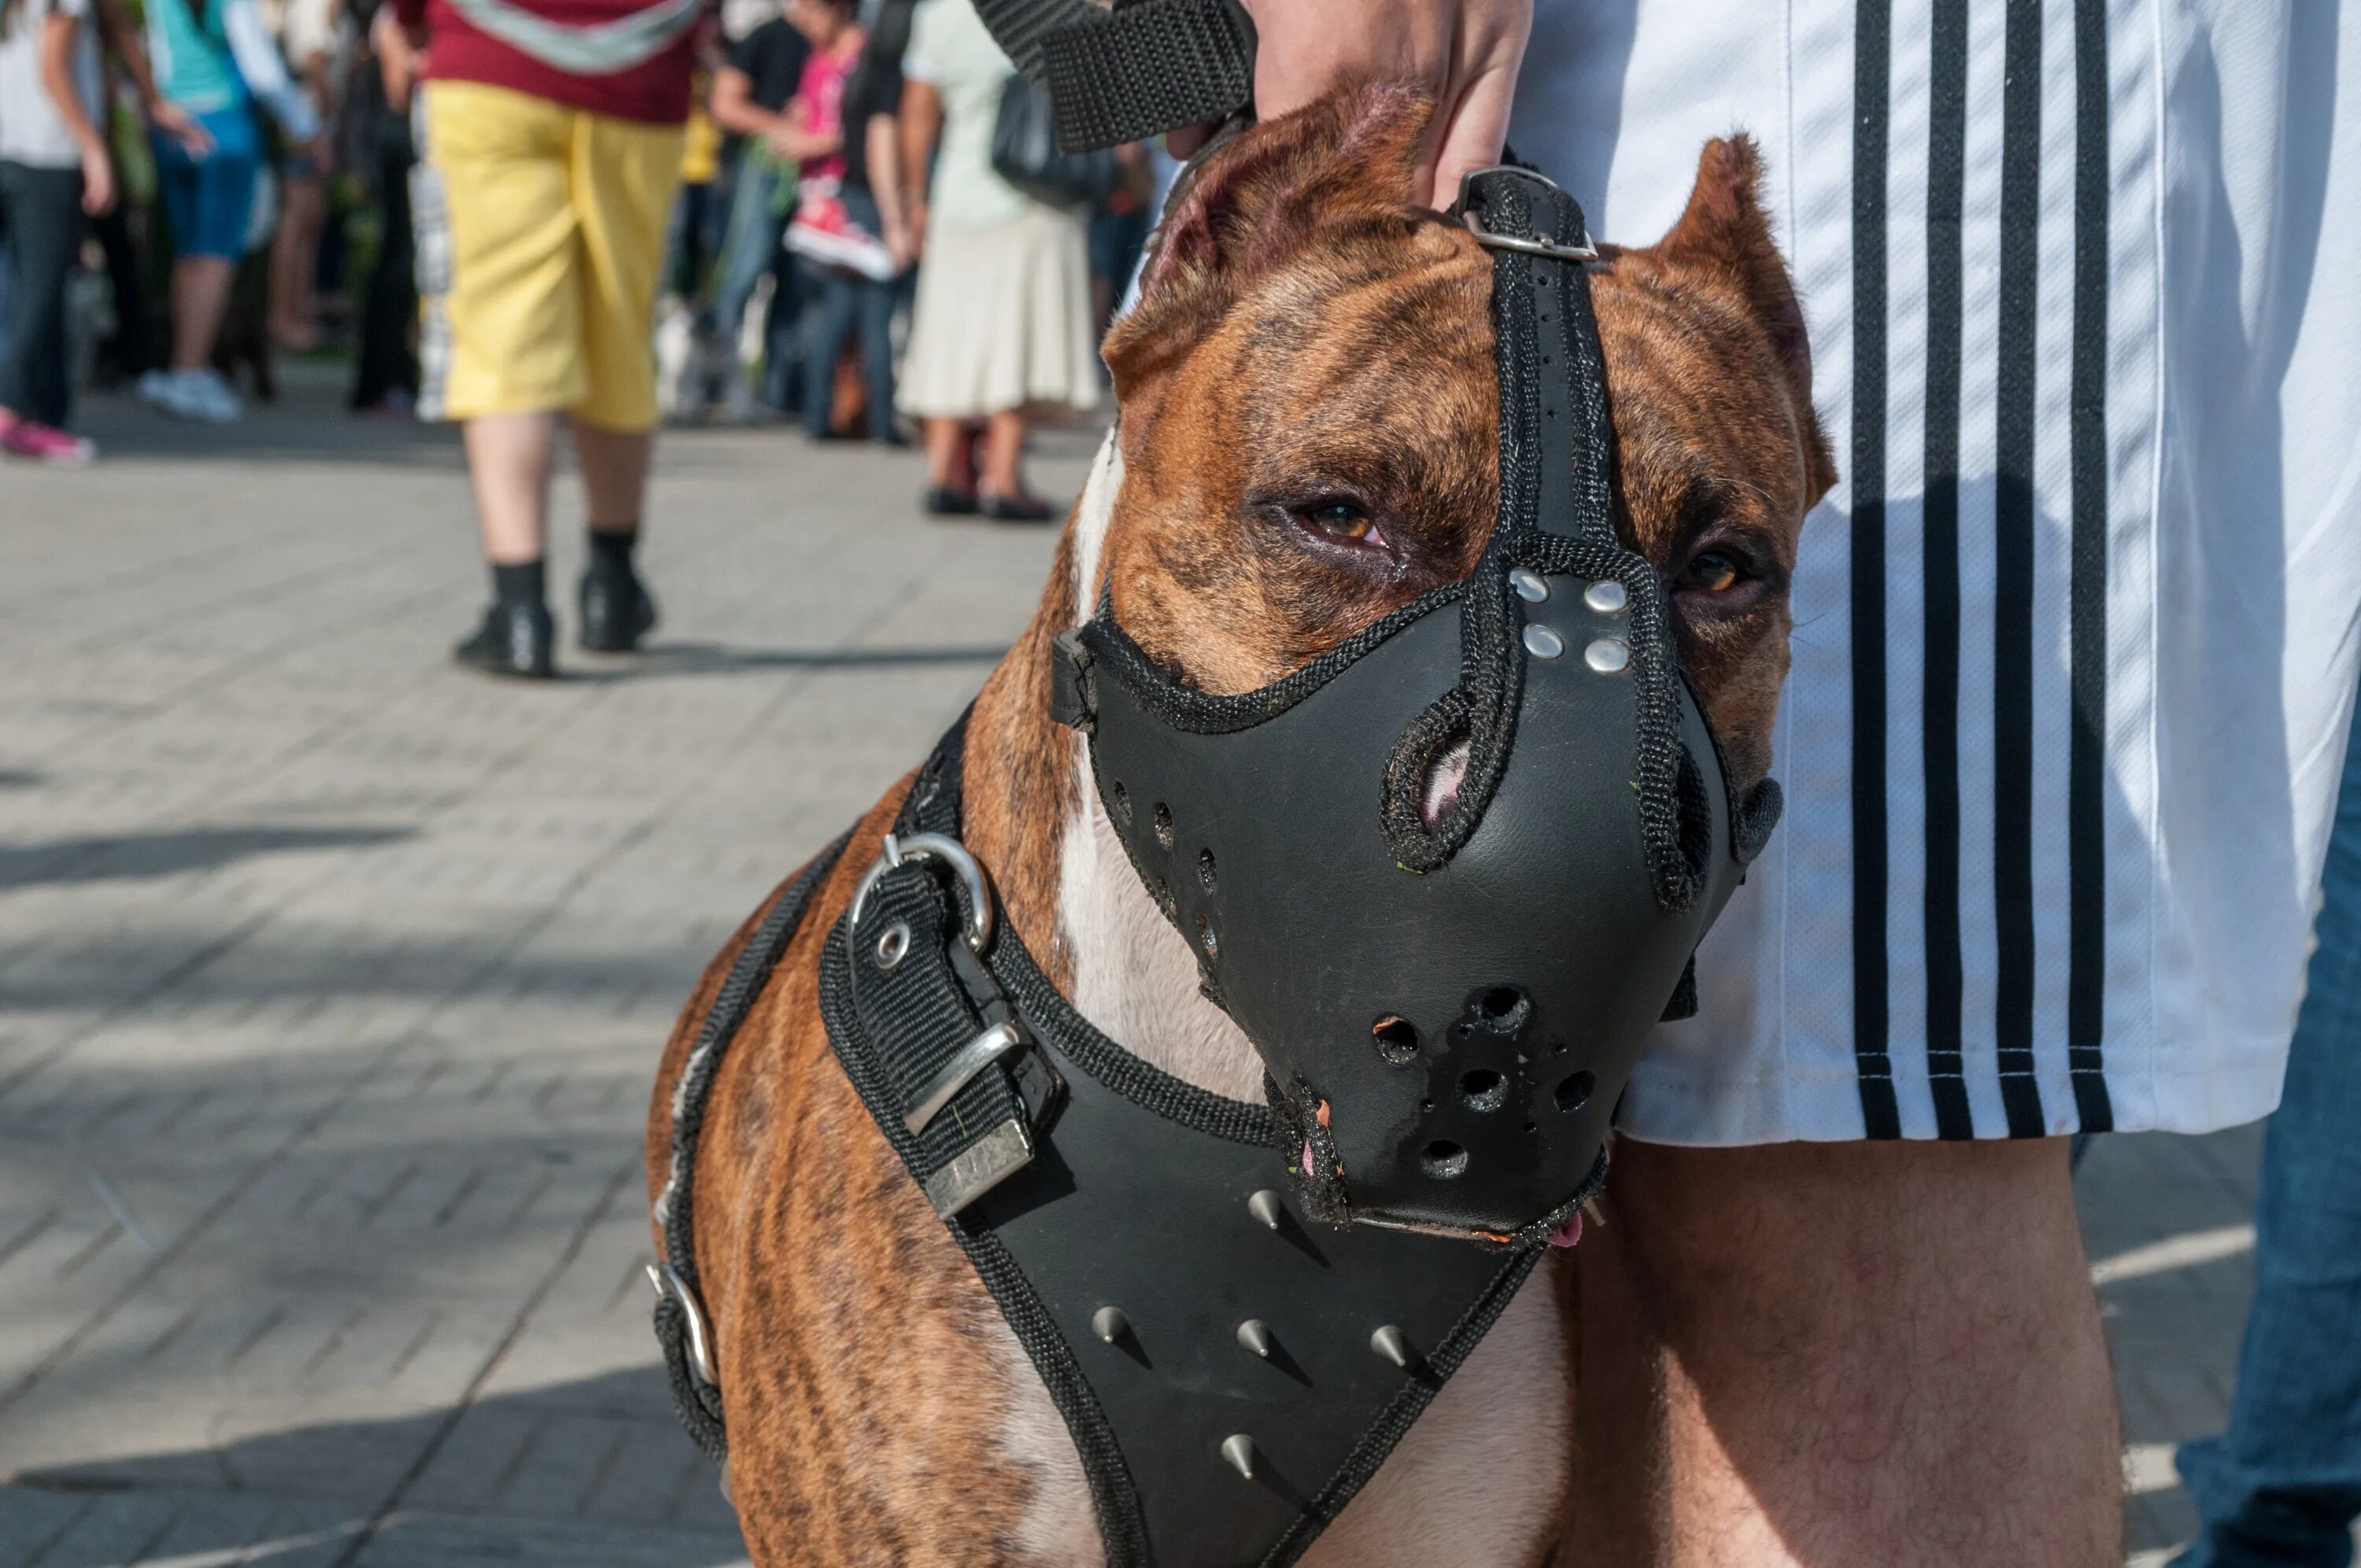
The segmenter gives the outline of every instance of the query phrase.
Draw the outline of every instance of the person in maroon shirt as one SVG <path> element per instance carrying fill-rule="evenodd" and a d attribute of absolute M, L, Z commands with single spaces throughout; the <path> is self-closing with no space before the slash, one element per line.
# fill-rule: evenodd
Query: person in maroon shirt
<path fill-rule="evenodd" d="M 552 674 L 555 623 L 545 601 L 546 509 L 557 427 L 569 425 L 587 498 L 588 563 L 577 587 L 578 641 L 589 652 L 629 652 L 655 625 L 655 604 L 633 566 L 657 412 L 650 333 L 668 211 L 676 188 L 697 43 L 708 0 L 395 0 L 405 25 L 427 48 L 416 223 L 423 313 L 421 417 L 461 421 L 494 600 L 454 655 L 463 663 L 495 674 L 538 677 Z"/>

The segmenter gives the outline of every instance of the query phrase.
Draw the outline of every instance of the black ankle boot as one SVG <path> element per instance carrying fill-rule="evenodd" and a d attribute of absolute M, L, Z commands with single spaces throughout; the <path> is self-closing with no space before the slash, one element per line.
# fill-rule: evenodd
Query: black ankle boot
<path fill-rule="evenodd" d="M 545 607 L 538 603 L 495 603 L 489 607 L 476 631 L 454 648 L 454 657 L 461 664 L 494 674 L 544 679 L 553 674 L 554 621 Z"/>
<path fill-rule="evenodd" d="M 615 653 L 632 652 L 657 622 L 657 610 L 652 597 L 633 571 L 618 572 L 596 566 L 585 573 L 578 587 L 579 642 L 588 652 Z"/>

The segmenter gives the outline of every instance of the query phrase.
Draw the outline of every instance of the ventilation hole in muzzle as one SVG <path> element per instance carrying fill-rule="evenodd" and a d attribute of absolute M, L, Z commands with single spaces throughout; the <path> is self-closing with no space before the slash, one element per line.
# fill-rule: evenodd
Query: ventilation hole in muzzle
<path fill-rule="evenodd" d="M 1486 1113 L 1496 1111 L 1506 1102 L 1506 1080 L 1500 1072 L 1488 1069 L 1478 1069 L 1463 1073 L 1459 1080 L 1459 1089 L 1463 1102 L 1469 1110 Z"/>
<path fill-rule="evenodd" d="M 1157 802 L 1152 808 L 1152 819 L 1154 833 L 1159 847 L 1169 851 L 1173 848 L 1175 840 L 1172 816 L 1166 803 Z"/>
<path fill-rule="evenodd" d="M 1422 1153 L 1421 1159 L 1422 1167 L 1428 1176 L 1440 1179 L 1455 1179 L 1466 1171 L 1468 1161 L 1467 1151 L 1458 1144 L 1446 1140 L 1438 1140 L 1429 1144 Z"/>
<path fill-rule="evenodd" d="M 1208 958 L 1216 957 L 1218 952 L 1218 937 L 1206 916 L 1200 915 L 1195 921 L 1199 940 Z"/>
<path fill-rule="evenodd" d="M 1563 1080 L 1554 1091 L 1555 1104 L 1561 1113 L 1572 1113 L 1579 1111 L 1588 1103 L 1595 1091 L 1596 1080 L 1592 1071 L 1585 1069 L 1576 1071 Z"/>
<path fill-rule="evenodd" d="M 1388 1063 L 1398 1066 L 1405 1065 L 1414 1058 L 1419 1047 L 1419 1035 L 1414 1025 L 1399 1015 L 1389 1014 L 1379 1017 L 1370 1028 L 1378 1055 Z"/>
<path fill-rule="evenodd" d="M 1530 1011 L 1530 1003 L 1521 989 L 1510 985 L 1487 987 L 1472 999 L 1471 1009 L 1488 1027 L 1502 1033 L 1512 1033 L 1522 1025 Z"/>
<path fill-rule="evenodd" d="M 1209 894 L 1214 892 L 1217 884 L 1215 858 L 1210 849 L 1202 850 L 1198 858 L 1198 875 L 1202 885 Z"/>
<path fill-rule="evenodd" d="M 1129 827 L 1133 819 L 1132 805 L 1126 786 L 1120 780 L 1112 782 L 1110 791 L 1112 812 L 1120 826 Z"/>

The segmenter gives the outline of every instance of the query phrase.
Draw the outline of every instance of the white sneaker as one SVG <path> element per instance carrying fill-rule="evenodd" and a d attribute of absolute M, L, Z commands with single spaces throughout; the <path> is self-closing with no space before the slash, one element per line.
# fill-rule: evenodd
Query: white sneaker
<path fill-rule="evenodd" d="M 170 373 L 161 368 L 152 368 L 140 375 L 136 385 L 137 395 L 144 401 L 161 410 L 166 404 L 173 378 Z"/>
<path fill-rule="evenodd" d="M 208 368 L 170 373 L 156 404 L 170 415 L 195 422 L 222 424 L 236 422 L 243 416 L 240 400 L 217 371 Z"/>

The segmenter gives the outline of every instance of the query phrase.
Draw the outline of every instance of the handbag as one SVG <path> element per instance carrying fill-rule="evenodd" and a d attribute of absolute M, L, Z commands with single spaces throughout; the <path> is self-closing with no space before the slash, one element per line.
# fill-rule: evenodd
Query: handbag
<path fill-rule="evenodd" d="M 1072 154 L 1060 149 L 1050 98 L 1041 88 L 1021 74 L 1012 74 L 1004 85 L 991 146 L 993 170 L 1018 192 L 1046 204 L 1064 208 L 1093 204 L 1110 193 L 1117 182 L 1118 170 L 1112 148 Z"/>

